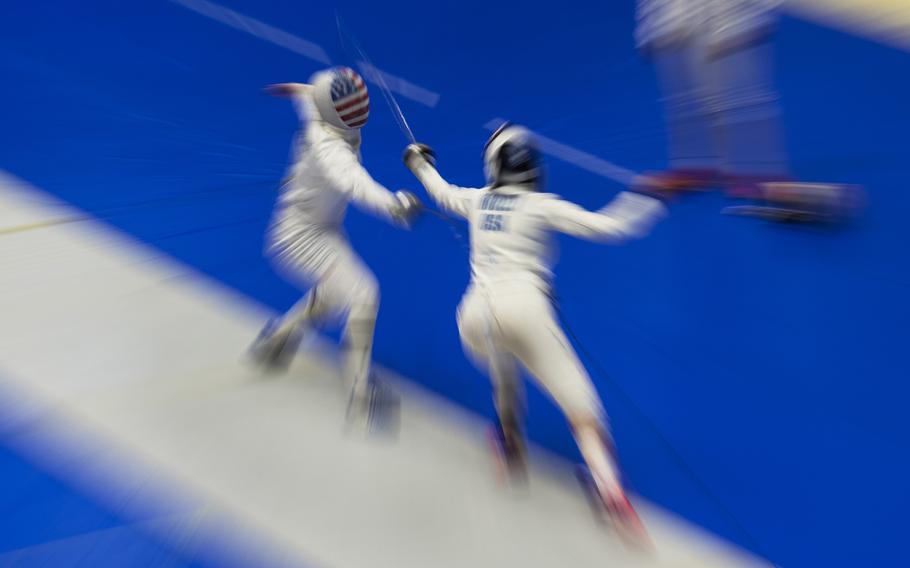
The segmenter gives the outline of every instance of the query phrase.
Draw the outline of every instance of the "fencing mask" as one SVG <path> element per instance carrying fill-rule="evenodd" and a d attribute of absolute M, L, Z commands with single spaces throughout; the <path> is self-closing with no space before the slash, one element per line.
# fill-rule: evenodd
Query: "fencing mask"
<path fill-rule="evenodd" d="M 369 95 L 362 77 L 355 71 L 347 67 L 336 67 L 318 72 L 310 79 L 310 83 L 313 87 L 313 100 L 322 120 L 331 125 L 344 130 L 351 130 L 358 129 L 365 124 L 369 115 Z"/>
<path fill-rule="evenodd" d="M 484 162 L 484 171 L 489 185 L 494 188 L 502 185 L 521 184 L 538 185 L 542 177 L 542 164 L 537 146 L 530 131 L 520 126 L 505 123 L 495 131 L 485 145 L 483 154 Z"/>

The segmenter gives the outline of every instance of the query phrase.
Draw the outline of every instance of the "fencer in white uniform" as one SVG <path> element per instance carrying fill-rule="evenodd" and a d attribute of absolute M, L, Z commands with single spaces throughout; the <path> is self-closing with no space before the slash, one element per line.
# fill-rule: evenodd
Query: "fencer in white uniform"
<path fill-rule="evenodd" d="M 551 299 L 555 231 L 600 242 L 616 242 L 644 236 L 667 211 L 660 199 L 624 191 L 602 210 L 591 212 L 549 193 L 541 193 L 541 161 L 531 133 L 518 126 L 503 125 L 485 146 L 484 161 L 488 186 L 476 190 L 452 186 L 438 174 L 427 146 L 413 144 L 405 150 L 405 163 L 443 210 L 468 220 L 470 231 L 471 282 L 457 311 L 458 328 L 465 351 L 476 364 L 491 375 L 504 453 L 511 471 L 524 474 L 524 444 L 521 432 L 523 394 L 517 364 L 524 366 L 567 417 L 577 443 L 608 511 L 626 526 L 644 532 L 622 488 L 600 399 L 589 377 L 558 322 Z"/>
<path fill-rule="evenodd" d="M 301 333 L 311 324 L 334 320 L 344 320 L 345 376 L 349 382 L 353 400 L 364 400 L 367 395 L 373 333 L 379 304 L 379 288 L 374 275 L 352 248 L 342 226 L 348 202 L 405 228 L 421 206 L 415 195 L 402 191 L 392 193 L 373 179 L 360 163 L 361 128 L 369 116 L 369 96 L 362 78 L 350 68 L 339 67 L 316 73 L 308 84 L 290 83 L 269 86 L 267 93 L 292 98 L 302 123 L 293 150 L 292 165 L 278 196 L 267 237 L 266 252 L 281 274 L 295 285 L 309 289 L 308 293 L 282 317 L 269 323 L 253 345 L 252 354 L 267 366 L 284 368 L 296 349 Z"/>

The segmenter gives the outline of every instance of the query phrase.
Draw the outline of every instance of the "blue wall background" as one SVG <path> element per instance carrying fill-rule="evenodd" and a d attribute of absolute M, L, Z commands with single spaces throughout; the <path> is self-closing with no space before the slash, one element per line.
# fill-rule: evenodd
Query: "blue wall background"
<path fill-rule="evenodd" d="M 785 17 L 780 30 L 777 64 L 793 170 L 801 179 L 862 183 L 870 196 L 869 208 L 857 222 L 841 228 L 781 226 L 718 215 L 725 200 L 718 194 L 696 196 L 674 206 L 673 215 L 648 238 L 616 249 L 565 239 L 558 282 L 565 317 L 606 375 L 589 367 L 604 398 L 630 479 L 638 492 L 784 566 L 891 566 L 900 564 L 903 515 L 910 504 L 906 402 L 910 369 L 905 348 L 910 317 L 906 173 L 910 54 Z M 296 123 L 289 104 L 260 94 L 264 83 L 307 79 L 321 65 L 162 0 L 126 2 L 87 0 L 6 3 L 0 25 L 0 166 L 277 309 L 286 309 L 300 294 L 276 277 L 261 256 L 262 237 Z M 437 148 L 442 172 L 455 184 L 482 185 L 480 155 L 487 120 L 501 116 L 616 163 L 638 170 L 663 167 L 665 142 L 657 89 L 651 67 L 634 51 L 632 2 L 493 3 L 470 0 L 431 6 L 411 0 L 310 5 L 287 1 L 224 0 L 230 7 L 324 46 L 335 63 L 353 63 L 340 47 L 333 11 L 338 8 L 378 66 L 443 95 L 435 110 L 402 99 L 402 107 L 419 137 Z M 466 253 L 449 226 L 430 216 L 409 234 L 353 211 L 348 224 L 352 239 L 383 285 L 383 304 L 376 339 L 376 359 L 467 407 L 489 415 L 489 385 L 462 357 L 453 312 L 468 279 Z M 364 160 L 374 177 L 393 188 L 417 185 L 399 162 L 404 140 L 377 94 L 365 137 Z M 621 187 L 564 163 L 548 161 L 550 189 L 588 207 L 599 207 Z M 540 443 L 574 458 L 574 444 L 559 413 L 537 393 L 531 393 L 529 433 Z"/>

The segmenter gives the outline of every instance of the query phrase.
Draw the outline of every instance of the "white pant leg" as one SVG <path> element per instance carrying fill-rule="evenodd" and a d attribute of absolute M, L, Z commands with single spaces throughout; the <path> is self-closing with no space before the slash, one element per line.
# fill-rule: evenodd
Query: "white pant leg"
<path fill-rule="evenodd" d="M 586 371 L 557 321 L 551 301 L 543 292 L 531 285 L 521 285 L 497 290 L 492 295 L 492 308 L 493 326 L 497 328 L 503 347 L 520 361 L 572 422 L 591 419 L 603 423 L 604 413 L 600 399 Z"/>
<path fill-rule="evenodd" d="M 302 288 L 312 288 L 314 316 L 320 318 L 345 319 L 354 306 L 372 306 L 378 310 L 379 291 L 375 276 L 355 252 L 340 228 L 332 228 L 301 223 L 292 216 L 278 212 L 269 233 L 266 253 L 273 261 L 278 271 L 289 281 Z"/>
<path fill-rule="evenodd" d="M 339 254 L 331 269 L 315 288 L 317 304 L 325 306 L 326 312 L 346 317 L 343 336 L 344 354 L 344 374 L 354 396 L 362 400 L 366 400 L 374 332 L 380 299 L 379 290 L 375 277 L 355 252 L 349 249 L 347 254 Z"/>
<path fill-rule="evenodd" d="M 491 325 L 491 313 L 488 299 L 475 289 L 467 293 L 458 308 L 457 318 L 459 331 L 464 351 L 478 368 L 489 375 L 494 392 L 494 403 L 498 414 L 503 421 L 513 419 L 519 422 L 524 418 L 524 392 L 514 357 L 502 348 L 502 339 L 496 336 L 496 331 Z"/>
<path fill-rule="evenodd" d="M 378 285 L 373 274 L 351 247 L 342 232 L 322 228 L 301 226 L 288 219 L 280 219 L 273 228 L 267 253 L 271 255 L 279 270 L 291 281 L 300 285 L 312 287 L 307 296 L 298 305 L 301 312 L 290 311 L 284 318 L 292 324 L 303 323 L 316 319 L 322 321 L 339 319 L 345 321 L 344 343 L 345 351 L 345 376 L 356 394 L 364 395 L 369 375 L 373 335 L 380 297 Z"/>
<path fill-rule="evenodd" d="M 618 467 L 609 450 L 610 440 L 600 399 L 588 375 L 558 323 L 554 309 L 548 296 L 532 285 L 509 285 L 495 290 L 490 296 L 492 334 L 501 342 L 500 347 L 515 356 L 527 369 L 556 403 L 570 422 L 580 450 L 602 494 L 622 494 Z"/>

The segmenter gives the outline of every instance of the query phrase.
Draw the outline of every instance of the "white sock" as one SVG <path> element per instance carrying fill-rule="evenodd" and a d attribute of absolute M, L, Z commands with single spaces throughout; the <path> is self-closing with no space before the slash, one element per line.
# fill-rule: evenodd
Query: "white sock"
<path fill-rule="evenodd" d="M 344 337 L 345 350 L 344 359 L 344 372 L 353 396 L 362 398 L 366 397 L 369 380 L 372 346 L 375 323 L 375 308 L 369 305 L 363 306 L 355 305 L 352 309 L 345 328 Z"/>
<path fill-rule="evenodd" d="M 583 426 L 575 430 L 575 436 L 577 444 L 599 490 L 603 493 L 614 495 L 622 494 L 622 489 L 618 469 L 604 442 L 601 430 L 594 426 Z"/>

